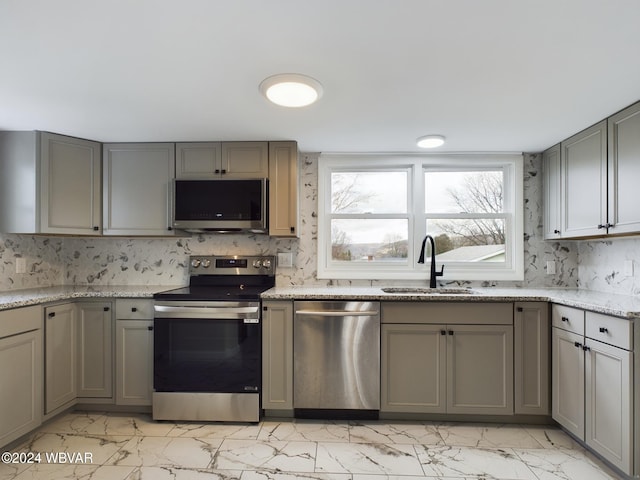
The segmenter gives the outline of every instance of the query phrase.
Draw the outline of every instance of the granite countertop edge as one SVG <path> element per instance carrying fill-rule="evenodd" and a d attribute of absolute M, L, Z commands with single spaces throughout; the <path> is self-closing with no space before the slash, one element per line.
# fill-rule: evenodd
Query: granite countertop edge
<path fill-rule="evenodd" d="M 182 287 L 183 285 L 170 286 L 166 285 L 106 285 L 104 286 L 55 286 L 38 288 L 20 289 L 0 292 L 0 311 L 16 308 L 78 299 L 105 298 L 152 298 L 155 293 Z"/>
<path fill-rule="evenodd" d="M 640 297 L 577 289 L 555 288 L 474 288 L 468 293 L 458 294 L 386 293 L 379 287 L 352 287 L 332 286 L 324 287 L 302 286 L 273 287 L 262 294 L 262 300 L 346 300 L 432 302 L 493 302 L 536 301 L 549 302 L 615 316 L 626 318 L 640 318 Z M 15 308 L 86 298 L 152 298 L 155 293 L 182 287 L 182 285 L 105 285 L 103 286 L 57 286 L 5 291 L 0 293 L 0 311 Z"/>
<path fill-rule="evenodd" d="M 499 302 L 503 301 L 514 302 L 534 302 L 538 301 L 554 303 L 604 314 L 632 319 L 640 317 L 640 297 L 587 290 L 559 288 L 543 288 L 539 289 L 531 288 L 472 288 L 471 293 L 441 294 L 406 293 L 384 293 L 380 287 L 342 287 L 338 286 L 320 287 L 291 286 L 289 287 L 275 287 L 262 294 L 262 300 L 348 300 L 423 302 Z"/>

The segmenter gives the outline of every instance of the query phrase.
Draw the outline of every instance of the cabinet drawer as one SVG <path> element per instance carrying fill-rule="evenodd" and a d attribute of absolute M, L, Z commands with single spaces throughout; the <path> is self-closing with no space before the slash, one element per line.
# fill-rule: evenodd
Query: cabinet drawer
<path fill-rule="evenodd" d="M 633 321 L 624 319 L 587 311 L 586 313 L 585 326 L 585 336 L 606 343 L 628 350 L 632 350 L 633 340 Z"/>
<path fill-rule="evenodd" d="M 0 311 L 0 338 L 6 337 L 28 331 L 42 328 L 42 310 L 40 306 L 30 306 L 32 307 L 19 308 L 2 311 Z"/>
<path fill-rule="evenodd" d="M 552 326 L 573 332 L 579 335 L 584 335 L 584 326 L 585 312 L 582 310 L 570 307 L 554 304 L 552 304 Z"/>
<path fill-rule="evenodd" d="M 153 307 L 154 303 L 153 300 L 143 299 L 116 299 L 116 319 L 135 319 L 148 320 L 154 318 L 154 312 Z"/>

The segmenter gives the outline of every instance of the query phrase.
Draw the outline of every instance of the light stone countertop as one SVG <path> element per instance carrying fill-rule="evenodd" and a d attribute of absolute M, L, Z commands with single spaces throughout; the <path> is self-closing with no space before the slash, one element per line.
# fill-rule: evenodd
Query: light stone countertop
<path fill-rule="evenodd" d="M 275 287 L 261 294 L 263 300 L 356 300 L 403 301 L 435 301 L 484 302 L 545 301 L 626 318 L 640 318 L 640 297 L 576 289 L 472 288 L 472 293 L 458 294 L 388 293 L 383 292 L 380 287 L 345 287 L 339 286 L 319 287 L 291 286 L 289 287 Z M 0 310 L 76 299 L 91 298 L 152 298 L 155 293 L 182 287 L 182 285 L 102 285 L 98 286 L 58 286 L 0 292 Z"/>
<path fill-rule="evenodd" d="M 162 285 L 103 285 L 99 286 L 58 286 L 38 288 L 15 290 L 0 292 L 0 310 L 4 310 L 21 307 L 75 299 L 106 298 L 152 298 L 155 293 L 181 287 L 181 285 L 172 286 Z"/>
<path fill-rule="evenodd" d="M 583 309 L 605 314 L 627 318 L 640 318 L 640 297 L 576 289 L 563 289 L 559 288 L 541 289 L 511 288 L 471 288 L 472 293 L 465 294 L 384 293 L 380 287 L 314 287 L 292 286 L 290 287 L 276 287 L 264 292 L 261 296 L 263 300 L 348 300 L 411 301 L 457 301 L 461 302 L 540 301 L 550 302 Z"/>

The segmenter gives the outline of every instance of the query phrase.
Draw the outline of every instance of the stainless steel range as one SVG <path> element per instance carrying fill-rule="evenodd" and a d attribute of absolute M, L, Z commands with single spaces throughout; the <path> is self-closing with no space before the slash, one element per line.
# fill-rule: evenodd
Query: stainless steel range
<path fill-rule="evenodd" d="M 275 285 L 275 259 L 271 256 L 197 256 L 190 259 L 190 283 L 188 287 L 155 294 L 154 339 L 154 373 L 153 418 L 160 420 L 222 421 L 237 421 L 258 422 L 260 415 L 261 376 L 261 319 L 260 294 Z"/>

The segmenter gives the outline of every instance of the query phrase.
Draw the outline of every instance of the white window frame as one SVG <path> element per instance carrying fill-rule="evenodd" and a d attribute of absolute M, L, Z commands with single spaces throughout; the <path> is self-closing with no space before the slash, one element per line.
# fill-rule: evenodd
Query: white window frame
<path fill-rule="evenodd" d="M 428 169 L 448 171 L 452 169 L 470 170 L 501 169 L 504 173 L 504 213 L 496 216 L 505 220 L 506 250 L 504 263 L 480 262 L 445 262 L 444 276 L 438 281 L 470 280 L 481 281 L 508 280 L 521 281 L 524 277 L 523 200 L 523 156 L 519 154 L 450 154 L 428 155 L 394 154 L 322 154 L 318 161 L 318 257 L 317 279 L 417 280 L 429 279 L 429 259 L 423 264 L 417 264 L 418 254 L 422 240 L 426 234 L 426 220 L 438 217 L 449 218 L 468 218 L 470 214 L 458 215 L 427 215 L 424 210 L 424 170 Z M 336 218 L 408 218 L 408 255 L 406 263 L 358 262 L 333 261 L 331 254 L 331 219 Z M 338 171 L 379 171 L 408 169 L 408 215 L 374 214 L 335 215 L 331 213 L 331 173 Z M 488 215 L 479 215 L 485 219 Z"/>

